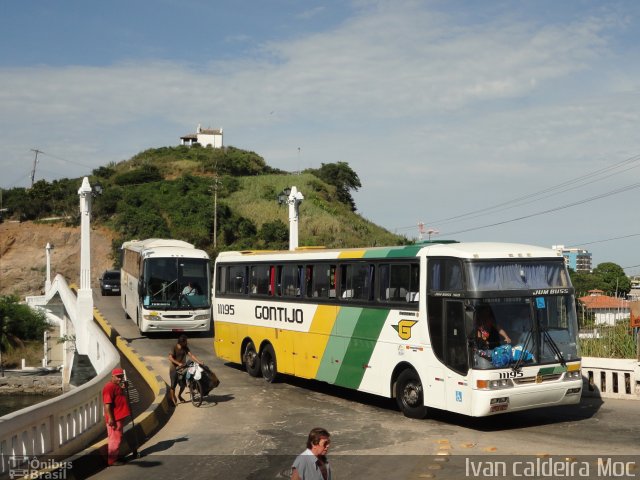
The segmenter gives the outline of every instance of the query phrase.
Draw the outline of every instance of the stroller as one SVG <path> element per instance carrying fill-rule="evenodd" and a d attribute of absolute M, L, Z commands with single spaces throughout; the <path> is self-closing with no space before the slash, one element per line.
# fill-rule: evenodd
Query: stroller
<path fill-rule="evenodd" d="M 190 362 L 186 369 L 185 379 L 191 395 L 191 400 L 194 406 L 199 407 L 202 403 L 203 398 L 209 394 L 211 390 L 219 386 L 220 382 L 216 375 L 207 365 Z"/>

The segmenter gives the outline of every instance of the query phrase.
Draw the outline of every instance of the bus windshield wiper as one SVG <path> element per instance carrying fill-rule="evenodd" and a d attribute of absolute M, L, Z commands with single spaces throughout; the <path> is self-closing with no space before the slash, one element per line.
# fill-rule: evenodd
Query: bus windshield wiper
<path fill-rule="evenodd" d="M 558 359 L 563 367 L 566 366 L 566 362 L 563 356 L 561 351 L 556 343 L 550 335 L 548 329 L 542 331 L 545 341 L 549 344 L 551 349 Z"/>
<path fill-rule="evenodd" d="M 528 351 L 529 343 L 531 342 L 532 336 L 531 329 L 527 333 L 520 352 L 520 356 L 512 367 L 512 372 L 516 372 L 520 371 L 522 366 L 524 362 L 525 357 Z"/>
<path fill-rule="evenodd" d="M 159 294 L 161 294 L 162 293 L 172 285 L 177 282 L 177 279 L 167 284 L 163 284 L 161 288 L 161 289 L 154 293 L 152 293 L 152 296 L 155 297 Z"/>

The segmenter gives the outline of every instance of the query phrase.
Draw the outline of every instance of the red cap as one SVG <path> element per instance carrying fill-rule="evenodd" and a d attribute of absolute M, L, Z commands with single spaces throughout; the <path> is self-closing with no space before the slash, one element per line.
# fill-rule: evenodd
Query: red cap
<path fill-rule="evenodd" d="M 116 368 L 112 370 L 112 375 L 123 375 L 124 373 L 123 369 L 121 368 Z"/>

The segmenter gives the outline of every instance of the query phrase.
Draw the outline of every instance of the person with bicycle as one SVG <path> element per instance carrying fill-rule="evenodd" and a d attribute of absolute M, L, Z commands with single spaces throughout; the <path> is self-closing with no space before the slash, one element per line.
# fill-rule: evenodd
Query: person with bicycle
<path fill-rule="evenodd" d="M 199 364 L 204 364 L 198 358 L 190 349 L 188 345 L 188 340 L 186 334 L 181 334 L 178 339 L 177 343 L 173 348 L 169 355 L 170 365 L 170 379 L 171 383 L 170 390 L 170 399 L 174 405 L 178 405 L 178 400 L 181 402 L 185 402 L 182 394 L 186 386 L 183 375 L 185 369 L 187 365 L 187 357 Z M 177 398 L 175 392 L 176 386 L 180 386 Z"/>

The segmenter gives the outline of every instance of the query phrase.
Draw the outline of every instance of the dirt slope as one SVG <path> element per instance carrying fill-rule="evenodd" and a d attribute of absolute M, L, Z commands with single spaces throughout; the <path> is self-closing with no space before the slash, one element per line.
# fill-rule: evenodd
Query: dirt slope
<path fill-rule="evenodd" d="M 65 227 L 58 224 L 35 224 L 31 222 L 17 223 L 5 222 L 0 225 L 0 295 L 18 294 L 22 300 L 27 295 L 38 295 L 43 291 L 46 278 L 46 255 L 45 248 L 47 243 L 53 244 L 55 248 L 51 252 L 51 281 L 58 274 L 64 275 L 68 283 L 79 283 L 80 255 L 80 227 Z M 111 248 L 113 233 L 103 227 L 91 230 L 91 268 L 92 286 L 98 286 L 98 278 L 104 270 L 112 267 Z"/>

